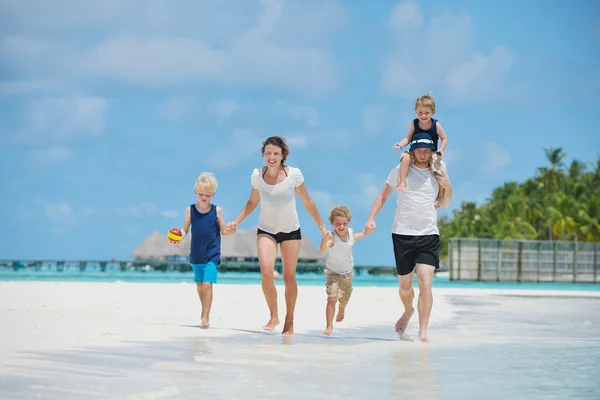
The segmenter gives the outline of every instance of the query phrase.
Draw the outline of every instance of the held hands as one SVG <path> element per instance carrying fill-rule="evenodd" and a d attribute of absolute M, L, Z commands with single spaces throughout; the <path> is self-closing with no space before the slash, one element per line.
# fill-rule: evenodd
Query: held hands
<path fill-rule="evenodd" d="M 234 221 L 233 221 L 226 224 L 226 230 L 227 230 L 229 234 L 235 234 L 237 229 L 237 223 Z"/>
<path fill-rule="evenodd" d="M 323 239 L 329 240 L 328 239 L 330 238 L 327 236 L 331 236 L 331 232 L 328 230 L 327 229 L 325 225 L 324 224 L 320 226 L 319 229 Z"/>
<path fill-rule="evenodd" d="M 396 142 L 392 147 L 395 151 L 400 151 L 402 147 L 400 147 L 400 142 Z"/>
<path fill-rule="evenodd" d="M 375 221 L 370 219 L 371 220 L 368 220 L 364 227 L 363 232 L 365 235 L 365 236 L 370 234 L 374 232 L 376 228 L 376 226 Z"/>

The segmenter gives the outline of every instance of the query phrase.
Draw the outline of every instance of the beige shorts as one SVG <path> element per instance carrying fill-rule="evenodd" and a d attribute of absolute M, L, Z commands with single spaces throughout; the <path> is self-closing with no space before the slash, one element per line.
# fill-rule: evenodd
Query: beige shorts
<path fill-rule="evenodd" d="M 437 153 L 438 152 L 433 152 L 432 155 L 432 162 L 430 168 L 431 170 L 434 174 L 443 176 L 446 172 L 446 167 L 445 163 L 442 159 Z M 409 151 L 405 150 L 402 154 L 400 158 L 400 162 L 401 162 L 403 157 L 407 154 L 410 158 L 410 154 Z"/>
<path fill-rule="evenodd" d="M 341 274 L 325 269 L 324 271 L 326 275 L 326 291 L 328 300 L 338 300 L 341 306 L 346 306 L 353 290 L 352 285 L 352 280 L 354 276 L 354 270 L 346 274 Z"/>

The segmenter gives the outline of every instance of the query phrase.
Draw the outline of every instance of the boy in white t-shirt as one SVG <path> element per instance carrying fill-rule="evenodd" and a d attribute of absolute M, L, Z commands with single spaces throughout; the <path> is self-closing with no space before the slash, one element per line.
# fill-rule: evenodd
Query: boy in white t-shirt
<path fill-rule="evenodd" d="M 351 212 L 347 206 L 344 205 L 335 207 L 330 211 L 329 220 L 334 229 L 333 232 L 328 232 L 327 236 L 322 239 L 320 247 L 321 254 L 327 254 L 325 273 L 326 273 L 326 291 L 328 299 L 326 309 L 326 328 L 323 333 L 328 336 L 333 332 L 333 317 L 335 313 L 335 304 L 339 302 L 338 312 L 336 322 L 340 322 L 344 319 L 346 307 L 350 298 L 352 291 L 352 281 L 354 274 L 354 265 L 352 252 L 352 248 L 355 242 L 365 237 L 365 232 L 355 233 L 348 225 L 351 219 Z"/>

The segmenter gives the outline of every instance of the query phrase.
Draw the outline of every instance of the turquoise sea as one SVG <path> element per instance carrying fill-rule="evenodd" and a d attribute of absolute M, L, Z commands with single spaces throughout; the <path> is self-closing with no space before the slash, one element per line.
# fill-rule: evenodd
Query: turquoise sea
<path fill-rule="evenodd" d="M 193 272 L 132 271 L 122 272 L 117 270 L 104 272 L 94 271 L 46 271 L 23 269 L 19 270 L 5 269 L 0 269 L 0 281 L 46 281 L 101 282 L 135 282 L 158 283 L 170 283 L 193 282 Z M 514 289 L 527 290 L 555 290 L 600 291 L 600 285 L 587 283 L 554 283 L 548 282 L 532 283 L 451 281 L 447 276 L 437 275 L 434 279 L 434 287 L 461 288 Z M 393 275 L 384 275 L 356 274 L 353 285 L 358 286 L 380 286 L 384 287 L 397 286 L 397 278 Z M 219 273 L 218 284 L 260 284 L 260 274 L 249 272 L 225 272 Z M 324 277 L 322 273 L 305 273 L 297 275 L 297 281 L 299 285 L 324 285 Z M 275 284 L 283 286 L 283 279 L 278 279 Z"/>

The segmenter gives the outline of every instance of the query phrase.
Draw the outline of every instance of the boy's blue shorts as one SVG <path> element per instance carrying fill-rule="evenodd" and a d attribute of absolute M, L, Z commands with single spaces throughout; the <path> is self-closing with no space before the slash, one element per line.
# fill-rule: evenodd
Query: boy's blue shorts
<path fill-rule="evenodd" d="M 191 264 L 194 272 L 194 281 L 197 283 L 205 282 L 216 283 L 217 281 L 217 273 L 218 269 L 216 263 L 210 262 L 206 264 Z"/>

